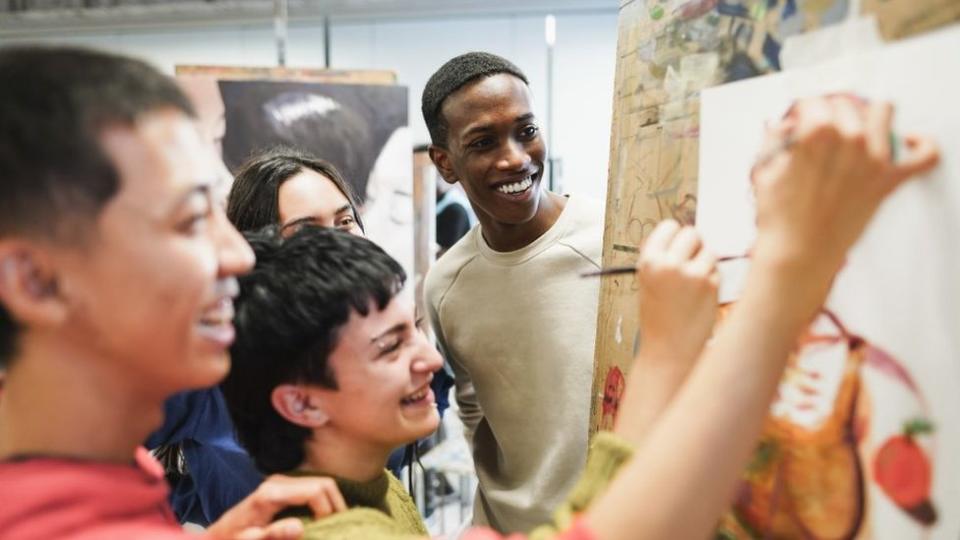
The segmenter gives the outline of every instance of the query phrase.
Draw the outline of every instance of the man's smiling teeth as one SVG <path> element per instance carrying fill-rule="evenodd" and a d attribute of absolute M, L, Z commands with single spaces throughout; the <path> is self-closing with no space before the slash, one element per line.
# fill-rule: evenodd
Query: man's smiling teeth
<path fill-rule="evenodd" d="M 199 322 L 202 326 L 217 326 L 229 324 L 233 321 L 234 313 L 233 302 L 229 299 L 225 299 L 220 301 L 216 307 L 204 313 Z"/>
<path fill-rule="evenodd" d="M 524 179 L 520 181 L 511 184 L 507 184 L 500 186 L 496 189 L 502 193 L 507 194 L 515 193 L 524 191 L 532 186 L 532 178 L 528 176 Z"/>
<path fill-rule="evenodd" d="M 427 387 L 422 390 L 403 399 L 401 404 L 410 404 L 421 400 L 425 398 L 430 389 Z"/>
<path fill-rule="evenodd" d="M 235 339 L 235 331 L 232 323 L 234 316 L 234 310 L 233 303 L 231 298 L 224 298 L 215 305 L 205 311 L 197 322 L 195 328 L 199 336 L 217 344 L 223 348 L 229 347 Z"/>

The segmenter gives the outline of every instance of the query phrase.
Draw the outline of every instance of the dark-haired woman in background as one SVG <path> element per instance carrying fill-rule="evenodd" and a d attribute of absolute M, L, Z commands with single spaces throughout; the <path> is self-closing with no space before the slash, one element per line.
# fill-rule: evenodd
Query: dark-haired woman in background
<path fill-rule="evenodd" d="M 256 230 L 268 225 L 280 225 L 285 231 L 306 223 L 339 229 L 363 236 L 363 225 L 357 209 L 357 199 L 352 189 L 337 169 L 330 163 L 290 148 L 281 147 L 252 158 L 242 166 L 236 177 L 228 198 L 227 209 L 228 218 L 241 231 Z"/>

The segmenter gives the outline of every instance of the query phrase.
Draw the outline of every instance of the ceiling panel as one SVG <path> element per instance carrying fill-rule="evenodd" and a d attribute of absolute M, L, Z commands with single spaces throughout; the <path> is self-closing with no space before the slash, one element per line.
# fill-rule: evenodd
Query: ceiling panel
<path fill-rule="evenodd" d="M 90 31 L 220 24 L 225 25 L 272 21 L 275 9 L 275 0 L 0 0 L 0 37 L 30 35 L 37 32 Z M 440 17 L 489 16 L 498 15 L 585 12 L 616 12 L 618 0 L 287 0 L 290 22 L 314 20 L 330 17 L 331 21 Z"/>

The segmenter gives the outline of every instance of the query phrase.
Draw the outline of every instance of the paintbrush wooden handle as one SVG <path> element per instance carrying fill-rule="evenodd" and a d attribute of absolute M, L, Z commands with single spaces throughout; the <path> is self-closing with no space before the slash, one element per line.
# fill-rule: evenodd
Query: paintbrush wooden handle
<path fill-rule="evenodd" d="M 636 270 L 636 266 L 613 266 L 594 271 L 583 273 L 579 275 L 582 277 L 599 277 L 613 275 L 633 274 Z M 727 256 L 721 257 L 716 260 L 720 263 L 738 259 L 748 258 L 750 256 L 748 255 Z"/>

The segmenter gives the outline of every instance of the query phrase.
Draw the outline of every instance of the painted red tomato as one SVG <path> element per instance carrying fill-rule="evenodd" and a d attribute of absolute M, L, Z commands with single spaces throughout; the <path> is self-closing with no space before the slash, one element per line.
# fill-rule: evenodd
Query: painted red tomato
<path fill-rule="evenodd" d="M 896 504 L 921 523 L 930 524 L 936 521 L 936 511 L 930 500 L 932 473 L 931 463 L 924 450 L 915 440 L 918 435 L 932 431 L 932 425 L 924 420 L 913 420 L 906 425 L 903 434 L 889 438 L 876 454 L 873 465 L 874 479 L 888 497 Z"/>
<path fill-rule="evenodd" d="M 929 497 L 931 481 L 931 470 L 930 465 L 923 451 L 912 437 L 899 435 L 888 440 L 877 454 L 874 465 L 874 472 L 876 481 L 896 504 L 905 508 L 910 508 L 923 503 Z"/>

